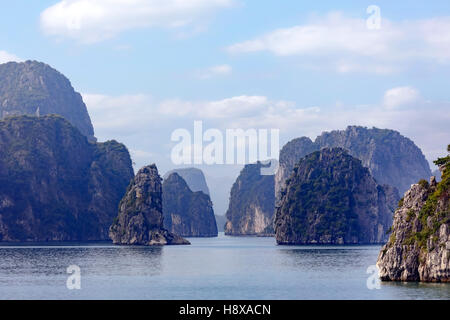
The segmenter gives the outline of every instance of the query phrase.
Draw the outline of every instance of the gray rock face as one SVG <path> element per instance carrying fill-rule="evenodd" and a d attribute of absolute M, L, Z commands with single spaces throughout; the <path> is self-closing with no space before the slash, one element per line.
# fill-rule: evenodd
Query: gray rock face
<path fill-rule="evenodd" d="M 229 207 L 226 214 L 227 222 L 225 226 L 225 234 L 238 236 L 247 235 L 267 235 L 270 231 L 273 221 L 273 214 L 275 206 L 274 185 L 274 175 L 260 175 L 260 168 L 265 165 L 259 163 L 246 165 L 233 185 L 231 190 Z"/>
<path fill-rule="evenodd" d="M 345 130 L 326 132 L 316 138 L 314 142 L 307 138 L 294 139 L 283 147 L 280 153 L 280 161 L 275 183 L 275 190 L 278 202 L 280 198 L 279 192 L 283 187 L 294 166 L 301 158 L 310 153 L 325 148 L 340 147 L 348 150 L 349 154 L 361 160 L 363 165 L 369 169 L 372 176 L 382 185 L 390 185 L 396 187 L 402 195 L 412 184 L 421 179 L 431 176 L 429 165 L 420 149 L 409 139 L 392 130 L 374 128 L 370 129 L 356 126 L 350 126 Z"/>
<path fill-rule="evenodd" d="M 162 191 L 161 178 L 158 173 L 155 164 L 141 168 L 131 183 L 124 197 L 119 204 L 119 212 L 117 217 L 111 226 L 109 235 L 115 244 L 138 245 L 165 245 L 188 244 L 190 243 L 178 235 L 174 234 L 163 228 L 162 195 Z"/>
<path fill-rule="evenodd" d="M 91 140 L 95 140 L 93 127 L 86 107 L 80 94 L 75 92 L 69 80 L 63 75 L 46 64 L 33 61 L 27 61 L 22 63 L 11 62 L 4 64 L 0 64 L 0 119 L 14 115 L 37 115 L 57 114 L 62 116 Z"/>
<path fill-rule="evenodd" d="M 386 281 L 411 281 L 434 282 L 450 282 L 450 203 L 449 199 L 450 193 L 450 157 L 447 157 L 447 165 L 444 172 L 442 181 L 438 184 L 433 176 L 429 184 L 424 180 L 412 186 L 406 193 L 395 213 L 392 233 L 388 243 L 382 249 L 379 255 L 377 263 L 381 280 Z"/>
<path fill-rule="evenodd" d="M 201 169 L 193 168 L 183 168 L 181 169 L 175 169 L 170 171 L 165 174 L 163 178 L 165 179 L 171 175 L 172 173 L 176 173 L 183 178 L 183 179 L 187 184 L 192 191 L 195 192 L 200 191 L 207 195 L 210 195 L 209 189 L 204 175 Z"/>
<path fill-rule="evenodd" d="M 368 169 L 362 166 L 361 161 L 351 156 L 343 148 L 325 148 L 304 157 L 294 168 L 292 174 L 288 179 L 285 187 L 281 192 L 281 199 L 276 209 L 275 224 L 276 239 L 278 244 L 360 244 L 381 243 L 385 241 L 387 237 L 386 232 L 391 225 L 394 204 L 389 202 L 397 203 L 398 199 L 393 188 L 379 186 L 370 174 Z"/>
<path fill-rule="evenodd" d="M 205 194 L 201 191 L 193 192 L 181 176 L 176 173 L 171 173 L 164 181 L 162 186 L 163 198 L 164 227 L 170 231 L 183 237 L 216 237 L 218 234 L 216 222 L 212 205 L 209 195 Z"/>
<path fill-rule="evenodd" d="M 73 241 L 108 240 L 108 230 L 117 212 L 117 207 L 133 175 L 132 163 L 128 151 L 125 146 L 115 141 L 100 143 L 90 143 L 85 136 L 62 117 L 53 115 L 36 118 L 28 116 L 12 117 L 0 122 L 0 241 Z"/>

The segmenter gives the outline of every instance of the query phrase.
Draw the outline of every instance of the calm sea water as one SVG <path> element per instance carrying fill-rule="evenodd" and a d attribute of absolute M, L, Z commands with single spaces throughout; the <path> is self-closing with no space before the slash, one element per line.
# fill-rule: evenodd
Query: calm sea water
<path fill-rule="evenodd" d="M 276 246 L 274 238 L 228 237 L 222 234 L 217 238 L 193 238 L 191 246 L 146 247 L 114 246 L 108 243 L 48 245 L 0 245 L 0 299 L 450 299 L 450 284 L 382 284 L 380 289 L 368 289 L 367 280 L 371 275 L 366 273 L 368 267 L 375 264 L 381 246 Z M 81 269 L 81 290 L 70 290 L 65 286 L 68 275 L 65 271 L 69 265 L 78 265 Z"/>

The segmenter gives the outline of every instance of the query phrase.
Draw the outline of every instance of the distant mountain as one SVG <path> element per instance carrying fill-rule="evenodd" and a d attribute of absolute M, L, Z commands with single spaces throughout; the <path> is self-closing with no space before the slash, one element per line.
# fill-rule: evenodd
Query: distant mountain
<path fill-rule="evenodd" d="M 177 173 L 173 172 L 163 181 L 162 190 L 164 221 L 164 227 L 171 232 L 179 235 L 183 237 L 216 237 L 218 234 L 216 222 L 211 200 L 209 196 L 201 191 L 193 192 L 181 176 Z"/>
<path fill-rule="evenodd" d="M 423 180 L 411 186 L 399 204 L 399 208 L 396 210 L 390 238 L 381 250 L 377 261 L 380 277 L 383 281 L 393 281 L 450 282 L 450 261 L 449 257 L 450 229 L 450 156 L 438 159 L 435 163 L 439 166 L 442 173 L 442 181 L 438 184 L 433 177 L 429 181 Z M 450 144 L 447 149 L 450 153 Z"/>
<path fill-rule="evenodd" d="M 295 164 L 303 157 L 312 152 L 325 148 L 341 147 L 348 150 L 349 154 L 361 160 L 363 165 L 368 168 L 370 172 L 379 184 L 387 184 L 397 188 L 401 195 L 409 189 L 410 185 L 423 178 L 427 179 L 432 175 L 428 163 L 420 149 L 412 141 L 394 130 L 361 127 L 357 126 L 350 126 L 345 130 L 339 130 L 323 133 L 313 142 L 308 138 L 295 139 L 285 145 L 280 152 L 279 170 L 276 175 L 275 185 L 276 195 L 279 200 L 279 193 L 283 187 Z"/>
<path fill-rule="evenodd" d="M 189 242 L 178 235 L 170 232 L 163 227 L 162 196 L 162 190 L 161 179 L 155 164 L 140 169 L 129 186 L 125 195 L 119 205 L 119 213 L 112 223 L 109 234 L 115 244 L 130 245 L 170 245 L 189 244 Z"/>
<path fill-rule="evenodd" d="M 195 168 L 181 168 L 175 169 L 170 171 L 165 174 L 163 178 L 165 179 L 171 175 L 172 173 L 176 173 L 183 178 L 183 180 L 187 183 L 189 187 L 193 192 L 202 191 L 205 195 L 210 195 L 209 189 L 204 176 L 202 170 Z"/>
<path fill-rule="evenodd" d="M 108 240 L 108 229 L 117 213 L 117 207 L 133 175 L 132 163 L 127 148 L 118 142 L 92 143 L 65 119 L 60 116 L 50 115 L 38 117 L 22 116 L 8 118 L 0 122 L 0 241 L 65 241 Z"/>
<path fill-rule="evenodd" d="M 80 132 L 92 140 L 94 139 L 94 132 L 88 112 L 80 94 L 75 91 L 70 82 L 66 77 L 46 64 L 34 61 L 28 61 L 21 63 L 11 62 L 4 64 L 0 64 L 0 119 L 15 115 L 36 115 L 59 114 L 80 130 Z"/>
<path fill-rule="evenodd" d="M 313 152 L 300 160 L 293 170 L 286 182 L 286 187 L 282 190 L 279 205 L 276 210 L 275 221 L 276 240 L 278 244 L 364 244 L 384 242 L 387 238 L 387 232 L 392 223 L 393 209 L 398 201 L 398 197 L 395 189 L 389 186 L 379 186 L 371 175 L 368 169 L 362 166 L 361 161 L 351 156 L 342 148 L 325 148 L 320 151 Z"/>
<path fill-rule="evenodd" d="M 442 178 L 442 174 L 439 169 L 437 169 L 431 173 L 433 174 L 431 175 L 435 176 L 437 182 L 440 182 Z"/>
<path fill-rule="evenodd" d="M 274 175 L 261 175 L 261 169 L 264 165 L 260 162 L 259 163 L 246 165 L 233 185 L 230 194 L 230 198 L 229 207 L 226 214 L 227 222 L 225 228 L 225 234 L 238 236 L 245 235 L 264 235 L 268 227 L 271 228 L 275 203 L 274 186 Z"/>
<path fill-rule="evenodd" d="M 224 228 L 227 221 L 226 217 L 223 215 L 217 215 L 216 213 L 215 217 L 218 230 L 218 232 L 224 232 Z"/>
<path fill-rule="evenodd" d="M 231 188 L 237 177 L 239 173 L 242 168 L 238 170 L 231 171 L 227 176 L 223 176 L 219 174 L 218 176 L 214 176 L 211 174 L 206 174 L 207 183 L 210 190 L 210 196 L 213 203 L 214 210 L 217 215 L 225 215 L 229 205 L 229 197 Z"/>

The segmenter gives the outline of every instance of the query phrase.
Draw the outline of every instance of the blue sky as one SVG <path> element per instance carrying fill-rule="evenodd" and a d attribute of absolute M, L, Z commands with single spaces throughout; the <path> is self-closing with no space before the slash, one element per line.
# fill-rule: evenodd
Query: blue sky
<path fill-rule="evenodd" d="M 384 91 L 392 87 L 406 84 L 420 88 L 422 93 L 441 99 L 449 99 L 447 82 L 448 68 L 431 71 L 420 69 L 384 77 L 373 75 L 369 77 L 365 74 L 338 74 L 331 72 L 305 72 L 298 64 L 298 59 L 282 58 L 266 53 L 247 55 L 229 55 L 224 48 L 237 42 L 244 41 L 278 28 L 287 28 L 304 23 L 312 15 L 323 15 L 337 10 L 351 17 L 367 18 L 366 9 L 374 1 L 322 1 L 318 3 L 306 1 L 236 1 L 230 6 L 221 7 L 199 18 L 201 24 L 205 24 L 203 32 L 190 31 L 191 27 L 174 29 L 162 27 L 132 29 L 119 34 L 111 39 L 88 45 L 82 45 L 70 39 L 57 39 L 45 35 L 40 25 L 40 13 L 58 1 L 19 1 L 3 3 L 0 15 L 0 49 L 16 55 L 22 59 L 36 59 L 48 63 L 68 76 L 79 92 L 100 92 L 106 94 L 148 93 L 160 98 L 171 97 L 186 99 L 213 99 L 243 94 L 267 95 L 275 99 L 286 99 L 299 101 L 306 105 L 317 104 L 331 104 L 338 100 L 348 103 L 364 103 L 375 102 Z M 424 19 L 450 15 L 450 3 L 446 1 L 399 1 L 379 1 L 375 3 L 381 8 L 382 17 L 395 21 Z M 228 64 L 234 68 L 233 76 L 205 81 L 191 76 L 210 66 Z M 179 34 L 183 32 L 192 34 L 184 36 Z M 133 81 L 123 81 L 132 77 Z"/>
<path fill-rule="evenodd" d="M 138 167 L 154 161 L 163 173 L 175 166 L 170 162 L 171 132 L 178 128 L 192 129 L 194 120 L 204 120 L 204 126 L 224 130 L 228 128 L 280 128 L 281 146 L 292 138 L 305 135 L 313 138 L 324 130 L 343 129 L 348 125 L 361 125 L 395 129 L 415 141 L 430 161 L 443 154 L 450 139 L 450 79 L 450 1 L 320 1 L 192 0 L 135 0 L 133 5 L 123 0 L 105 0 L 31 1 L 2 1 L 0 15 L 0 61 L 33 59 L 47 63 L 67 76 L 86 101 L 99 140 L 116 139 L 127 144 Z M 365 23 L 370 15 L 365 11 L 369 5 L 377 5 L 381 11 L 381 29 L 369 30 Z M 232 182 L 240 167 L 227 168 L 207 170 L 212 175 L 227 176 Z"/>

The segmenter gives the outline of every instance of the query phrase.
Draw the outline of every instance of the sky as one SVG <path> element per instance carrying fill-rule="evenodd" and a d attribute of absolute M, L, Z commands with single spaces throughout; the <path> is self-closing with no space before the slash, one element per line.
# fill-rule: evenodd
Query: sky
<path fill-rule="evenodd" d="M 450 142 L 450 1 L 307 1 L 289 0 L 279 1 L 257 0 L 122 0 L 0 1 L 0 62 L 34 60 L 45 62 L 67 76 L 76 90 L 81 93 L 90 113 L 97 137 L 101 141 L 115 139 L 126 144 L 131 153 L 136 168 L 156 162 L 161 174 L 177 166 L 169 158 L 175 142 L 170 140 L 174 130 L 184 128 L 193 133 L 194 120 L 202 120 L 204 129 L 251 128 L 280 130 L 280 147 L 293 138 L 304 136 L 314 138 L 322 132 L 354 125 L 394 129 L 415 142 L 422 150 L 429 162 L 445 154 L 446 145 Z M 236 165 L 202 166 L 209 179 L 229 188 L 242 166 Z M 374 5 L 379 9 L 379 19 L 367 8 Z"/>

